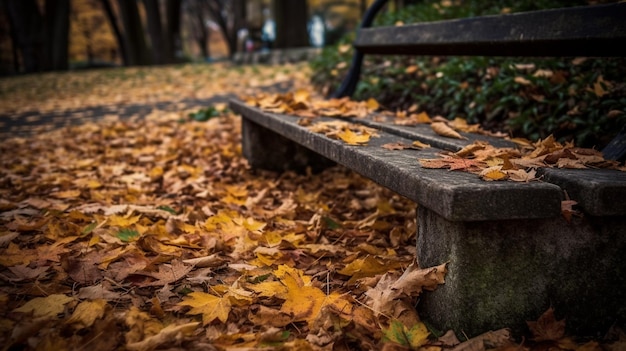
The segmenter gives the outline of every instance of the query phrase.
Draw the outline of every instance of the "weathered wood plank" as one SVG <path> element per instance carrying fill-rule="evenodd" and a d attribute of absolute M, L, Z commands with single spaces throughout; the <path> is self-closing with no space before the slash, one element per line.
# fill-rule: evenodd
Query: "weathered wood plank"
<path fill-rule="evenodd" d="M 360 53 L 370 54 L 441 55 L 527 56 L 626 56 L 626 3 L 548 10 L 431 22 L 392 27 L 363 28 L 359 32 L 354 45 Z"/>

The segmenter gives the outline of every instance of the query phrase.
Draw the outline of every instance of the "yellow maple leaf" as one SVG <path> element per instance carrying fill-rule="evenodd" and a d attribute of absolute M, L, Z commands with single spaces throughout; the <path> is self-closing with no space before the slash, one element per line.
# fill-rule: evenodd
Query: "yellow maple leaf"
<path fill-rule="evenodd" d="M 279 278 L 281 283 L 286 287 L 286 291 L 276 295 L 281 298 L 286 300 L 281 307 L 280 311 L 292 315 L 294 321 L 313 321 L 323 307 L 326 296 L 320 289 L 311 285 L 311 278 L 307 276 L 300 270 L 283 265 L 280 265 L 274 274 Z"/>
<path fill-rule="evenodd" d="M 228 320 L 228 316 L 231 309 L 231 301 L 226 297 L 220 297 L 210 294 L 202 292 L 193 292 L 186 296 L 190 297 L 179 303 L 182 306 L 191 306 L 192 308 L 187 314 L 195 315 L 196 314 L 202 314 L 203 321 L 203 325 L 206 325 L 217 319 L 224 323 Z"/>
<path fill-rule="evenodd" d="M 347 265 L 337 273 L 353 277 L 347 282 L 350 284 L 361 278 L 373 276 L 384 273 L 401 266 L 399 262 L 385 262 L 373 256 L 367 256 L 364 258 L 356 259 Z"/>
<path fill-rule="evenodd" d="M 244 227 L 245 228 L 250 231 L 262 231 L 263 229 L 267 224 L 267 223 L 259 221 L 257 221 L 253 218 L 247 218 L 245 219 L 242 217 L 234 219 L 233 218 L 233 222 Z"/>
<path fill-rule="evenodd" d="M 247 289 L 254 291 L 260 297 L 272 297 L 278 295 L 283 295 L 287 293 L 287 289 L 285 285 L 278 281 L 265 281 L 260 283 L 247 286 Z"/>
<path fill-rule="evenodd" d="M 337 137 L 338 137 L 345 142 L 350 145 L 362 145 L 367 143 L 370 139 L 371 135 L 368 133 L 358 134 L 354 132 L 349 129 L 343 129 L 341 132 L 337 133 Z"/>
<path fill-rule="evenodd" d="M 428 340 L 429 332 L 427 328 L 423 323 L 419 322 L 411 327 L 409 328 L 398 321 L 394 319 L 388 329 L 383 330 L 383 341 L 393 342 L 404 346 L 413 350 L 417 349 L 425 344 Z"/>
<path fill-rule="evenodd" d="M 366 102 L 366 106 L 368 111 L 372 112 L 379 109 L 380 108 L 380 104 L 373 98 L 369 98 Z"/>
<path fill-rule="evenodd" d="M 432 120 L 428 114 L 425 112 L 423 111 L 417 114 L 413 114 L 409 115 L 409 118 L 415 122 L 418 123 L 430 123 L 433 121 Z"/>
<path fill-rule="evenodd" d="M 310 101 L 310 94 L 308 90 L 302 89 L 298 89 L 293 95 L 293 101 L 295 106 L 293 107 L 298 107 L 305 108 L 307 107 Z"/>
<path fill-rule="evenodd" d="M 68 318 L 64 323 L 72 325 L 75 329 L 79 329 L 91 327 L 94 323 L 96 319 L 101 318 L 104 314 L 107 303 L 105 299 L 96 299 L 92 301 L 84 301 L 79 304 L 74 311 L 70 318 Z"/>
<path fill-rule="evenodd" d="M 74 189 L 76 190 L 72 190 L 60 191 L 52 193 L 51 196 L 61 199 L 73 199 L 77 198 L 81 195 L 81 191 L 78 189 Z"/>
<path fill-rule="evenodd" d="M 27 302 L 22 306 L 13 310 L 13 312 L 32 313 L 32 317 L 54 317 L 58 314 L 64 312 L 64 305 L 74 300 L 74 298 L 61 294 L 53 294 L 46 297 L 37 297 Z"/>
<path fill-rule="evenodd" d="M 128 217 L 121 216 L 115 215 L 113 215 L 108 217 L 108 224 L 112 226 L 123 227 L 127 227 L 138 222 L 141 216 L 140 215 Z"/>
<path fill-rule="evenodd" d="M 501 170 L 502 166 L 493 166 L 485 169 L 479 174 L 482 180 L 491 181 L 504 180 L 508 178 L 508 177 L 507 173 L 506 173 Z"/>
<path fill-rule="evenodd" d="M 187 336 L 191 335 L 198 325 L 198 322 L 192 322 L 180 325 L 169 325 L 160 330 L 157 334 L 147 337 L 140 341 L 126 344 L 126 349 L 134 351 L 152 350 L 163 344 L 165 344 L 178 339 L 182 336 Z"/>

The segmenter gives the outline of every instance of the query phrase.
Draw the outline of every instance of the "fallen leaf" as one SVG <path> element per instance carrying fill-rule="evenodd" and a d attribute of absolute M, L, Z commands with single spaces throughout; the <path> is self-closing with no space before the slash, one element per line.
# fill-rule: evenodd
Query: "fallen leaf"
<path fill-rule="evenodd" d="M 87 328 L 91 327 L 98 318 L 103 318 L 105 311 L 105 307 L 107 306 L 107 302 L 103 299 L 98 299 L 91 301 L 84 301 L 79 304 L 78 305 L 70 317 L 66 321 L 65 319 L 65 324 L 71 325 L 75 329 L 80 329 Z"/>
<path fill-rule="evenodd" d="M 178 305 L 185 306 L 192 306 L 191 310 L 186 313 L 189 314 L 202 314 L 203 325 L 207 325 L 217 319 L 223 323 L 226 323 L 231 309 L 231 305 L 230 300 L 226 297 L 220 297 L 210 294 L 202 292 L 192 292 Z"/>
<path fill-rule="evenodd" d="M 556 320 L 554 313 L 554 309 L 550 307 L 539 317 L 537 321 L 528 321 L 527 324 L 533 336 L 533 341 L 557 341 L 563 337 L 565 333 L 565 320 Z"/>
<path fill-rule="evenodd" d="M 126 349 L 136 351 L 144 351 L 153 350 L 164 344 L 170 343 L 173 341 L 180 343 L 185 336 L 190 336 L 199 324 L 197 321 L 179 325 L 169 325 L 159 331 L 157 335 L 150 336 L 140 341 L 126 344 Z"/>
<path fill-rule="evenodd" d="M 61 294 L 53 294 L 46 297 L 38 297 L 28 301 L 23 305 L 13 310 L 13 312 L 30 313 L 34 318 L 43 317 L 55 317 L 64 311 L 66 304 L 75 300 L 74 298 Z"/>
<path fill-rule="evenodd" d="M 506 180 L 508 176 L 506 172 L 502 171 L 502 167 L 500 166 L 494 166 L 485 169 L 481 171 L 479 175 L 483 180 L 490 181 Z"/>
<path fill-rule="evenodd" d="M 367 143 L 370 139 L 370 135 L 366 133 L 358 134 L 354 132 L 349 129 L 345 129 L 338 133 L 337 132 L 337 137 L 344 141 L 349 145 L 362 145 Z"/>
<path fill-rule="evenodd" d="M 434 132 L 439 135 L 446 137 L 458 139 L 467 139 L 461 135 L 445 123 L 441 122 L 433 122 L 435 123 L 431 123 L 431 127 Z"/>
<path fill-rule="evenodd" d="M 383 330 L 383 341 L 392 342 L 406 347 L 412 350 L 417 349 L 428 342 L 428 337 L 430 334 L 426 326 L 420 322 L 410 327 L 407 327 L 397 320 L 393 320 L 388 328 Z"/>

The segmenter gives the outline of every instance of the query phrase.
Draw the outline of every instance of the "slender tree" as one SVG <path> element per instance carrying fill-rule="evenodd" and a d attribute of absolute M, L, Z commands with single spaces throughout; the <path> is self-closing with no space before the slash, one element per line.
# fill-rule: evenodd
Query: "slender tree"
<path fill-rule="evenodd" d="M 44 69 L 49 70 L 68 70 L 69 27 L 70 0 L 46 0 L 45 4 L 44 35 L 44 44 L 46 61 Z"/>
<path fill-rule="evenodd" d="M 147 22 L 153 61 L 156 64 L 163 64 L 167 62 L 164 40 L 163 39 L 162 19 L 158 0 L 143 0 L 146 11 Z"/>
<path fill-rule="evenodd" d="M 15 25 L 13 22 L 13 16 L 8 15 L 9 10 L 8 5 L 8 0 L 0 0 L 4 10 L 5 10 L 7 19 L 9 26 L 9 35 L 11 43 L 12 59 L 14 72 L 20 72 L 19 53 L 17 34 L 15 29 Z"/>
<path fill-rule="evenodd" d="M 100 0 L 115 36 L 122 59 L 124 65 L 129 65 L 129 61 L 127 52 L 126 47 L 125 40 L 118 24 L 117 18 L 111 4 L 109 0 Z"/>
<path fill-rule="evenodd" d="M 137 2 L 136 0 L 118 0 L 117 2 L 121 21 L 124 29 L 124 43 L 128 57 L 127 65 L 146 65 L 152 62 L 146 41 Z"/>
<path fill-rule="evenodd" d="M 276 28 L 276 40 L 274 44 L 276 48 L 287 48 L 309 46 L 307 26 L 307 5 L 306 0 L 273 0 L 273 13 L 275 18 Z"/>
<path fill-rule="evenodd" d="M 237 37 L 239 30 L 246 27 L 246 0 L 187 0 L 190 2 L 197 2 L 210 17 L 219 27 L 226 41 L 229 51 L 229 55 L 232 57 L 237 50 Z"/>
<path fill-rule="evenodd" d="M 174 63 L 180 59 L 182 52 L 181 29 L 180 31 L 181 23 L 181 14 L 182 0 L 165 0 L 166 10 L 166 28 L 164 40 L 167 63 Z"/>
<path fill-rule="evenodd" d="M 42 70 L 44 66 L 44 50 L 42 50 L 43 43 L 41 23 L 42 23 L 42 18 L 35 0 L 22 0 L 20 1 L 7 1 L 8 14 L 11 18 L 11 23 L 14 27 L 15 37 L 17 46 L 21 54 L 24 70 L 27 73 L 36 72 Z"/>

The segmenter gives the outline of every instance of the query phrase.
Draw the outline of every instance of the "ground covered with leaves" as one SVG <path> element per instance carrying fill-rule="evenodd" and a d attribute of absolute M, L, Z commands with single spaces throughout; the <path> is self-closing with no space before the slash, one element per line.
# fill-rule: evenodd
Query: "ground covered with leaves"
<path fill-rule="evenodd" d="M 416 223 L 415 204 L 339 166 L 317 174 L 275 173 L 251 169 L 241 154 L 240 118 L 217 105 L 207 118 L 194 118 L 201 105 L 173 112 L 155 109 L 146 118 L 114 118 L 65 128 L 24 138 L 7 138 L 0 145 L 0 337 L 5 350 L 54 350 L 73 349 L 112 350 L 196 349 L 347 350 L 358 349 L 417 350 L 468 349 L 618 350 L 624 343 L 602 344 L 595 341 L 580 341 L 564 335 L 563 321 L 558 321 L 551 310 L 529 325 L 531 341 L 515 341 L 505 328 L 462 342 L 450 333 L 440 335 L 424 326 L 414 308 L 421 290 L 434 289 L 445 281 L 446 265 L 419 268 L 414 264 Z M 264 80 L 264 72 L 218 66 L 222 71 L 204 86 L 188 89 L 194 94 L 216 94 L 211 85 L 225 86 L 236 80 L 246 94 L 252 80 Z M 159 84 L 185 85 L 184 81 L 175 82 L 170 73 L 153 76 L 140 70 L 154 86 L 154 100 L 175 101 L 157 92 Z M 48 91 L 29 107 L 44 111 L 49 105 L 65 106 L 66 98 Z M 283 75 L 303 84 L 301 67 L 277 67 L 268 77 Z M 83 89 L 70 94 L 71 101 L 98 102 L 85 97 L 93 93 Z M 97 84 L 102 92 L 120 83 L 114 80 Z M 17 99 L 19 88 L 15 93 L 3 94 L 1 100 Z M 121 92 L 133 100 L 134 89 L 126 88 Z M 10 84 L 32 84 L 29 76 Z M 23 107 L 4 108 L 11 114 Z M 72 80 L 70 73 L 55 79 Z"/>

